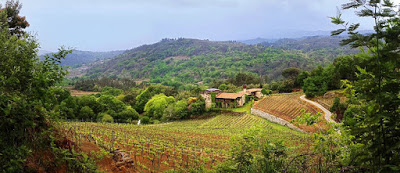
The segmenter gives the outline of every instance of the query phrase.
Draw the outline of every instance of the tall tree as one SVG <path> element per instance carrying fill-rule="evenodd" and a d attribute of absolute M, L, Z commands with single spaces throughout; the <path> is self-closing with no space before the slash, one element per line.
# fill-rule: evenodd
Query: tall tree
<path fill-rule="evenodd" d="M 6 16 L 6 18 L 0 19 L 2 23 L 7 23 L 7 26 L 11 35 L 16 35 L 19 37 L 20 37 L 25 34 L 25 33 L 24 29 L 28 27 L 29 27 L 29 23 L 26 20 L 25 16 L 20 16 L 19 14 L 22 7 L 22 4 L 17 0 L 16 2 L 13 0 L 8 0 L 5 4 L 5 8 L 1 8 L 1 3 L 0 6 L 0 12 L 3 11 L 5 12 Z M 0 25 L 0 26 L 4 27 L 1 25 Z"/>
<path fill-rule="evenodd" d="M 365 145 L 366 152 L 360 153 L 355 160 L 363 166 L 368 166 L 373 172 L 388 172 L 400 170 L 400 94 L 400 26 L 399 13 L 393 3 L 389 0 L 355 0 L 343 5 L 342 9 L 346 10 L 354 8 L 358 10 L 356 14 L 360 17 L 370 17 L 374 22 L 374 33 L 367 35 L 363 35 L 356 31 L 360 24 L 358 23 L 350 24 L 342 19 L 340 14 L 336 17 L 331 18 L 333 23 L 344 27 L 332 32 L 333 36 L 347 31 L 349 38 L 342 41 L 342 45 L 349 45 L 355 47 L 367 48 L 369 51 L 363 51 L 356 56 L 362 58 L 366 65 L 364 68 L 358 67 L 358 72 L 357 79 L 354 83 L 348 84 L 348 88 L 350 96 L 350 102 L 349 109 L 345 112 L 344 123 L 350 131 L 355 137 L 355 142 Z"/>
<path fill-rule="evenodd" d="M 0 172 L 23 172 L 23 165 L 27 156 L 35 149 L 35 144 L 48 142 L 50 138 L 46 131 L 51 126 L 49 122 L 50 116 L 56 114 L 53 111 L 54 101 L 54 97 L 50 87 L 54 86 L 57 82 L 61 82 L 67 71 L 58 65 L 59 61 L 63 58 L 70 52 L 62 49 L 51 57 L 46 56 L 45 60 L 41 61 L 37 58 L 38 44 L 32 36 L 26 35 L 17 36 L 16 31 L 3 26 L 8 26 L 6 22 L 8 10 L 0 10 L 0 17 L 0 53 L 0 151 Z M 9 7 L 9 0 L 5 7 Z M 48 147 L 51 144 L 47 143 Z"/>

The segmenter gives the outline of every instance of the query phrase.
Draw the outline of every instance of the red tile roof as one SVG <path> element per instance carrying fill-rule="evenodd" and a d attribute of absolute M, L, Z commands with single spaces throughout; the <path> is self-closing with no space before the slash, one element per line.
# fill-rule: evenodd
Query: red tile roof
<path fill-rule="evenodd" d="M 244 95 L 241 91 L 241 93 L 221 93 L 216 96 L 216 98 L 227 99 L 235 99 L 239 97 L 242 97 Z"/>

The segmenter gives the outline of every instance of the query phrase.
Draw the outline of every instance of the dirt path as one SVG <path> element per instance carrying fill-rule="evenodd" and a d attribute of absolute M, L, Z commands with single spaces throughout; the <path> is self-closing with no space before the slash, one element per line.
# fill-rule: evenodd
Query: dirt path
<path fill-rule="evenodd" d="M 300 96 L 300 99 L 309 103 L 317 107 L 323 111 L 324 112 L 324 116 L 327 121 L 330 122 L 336 123 L 332 118 L 332 113 L 321 105 L 315 102 L 305 98 L 305 95 L 301 95 L 303 96 Z"/>

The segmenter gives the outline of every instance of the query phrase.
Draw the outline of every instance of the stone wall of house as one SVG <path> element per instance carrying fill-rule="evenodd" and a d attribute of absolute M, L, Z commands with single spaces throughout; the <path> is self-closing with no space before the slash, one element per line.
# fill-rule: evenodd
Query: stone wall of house
<path fill-rule="evenodd" d="M 206 109 L 211 108 L 212 102 L 211 94 L 203 93 L 201 93 L 201 95 L 204 99 L 205 101 L 205 105 Z"/>
<path fill-rule="evenodd" d="M 294 130 L 301 131 L 299 132 L 304 132 L 304 131 L 295 126 L 289 122 L 285 120 L 275 116 L 259 110 L 252 108 L 251 109 L 251 113 L 255 115 L 257 115 L 270 121 L 278 124 L 286 126 Z"/>

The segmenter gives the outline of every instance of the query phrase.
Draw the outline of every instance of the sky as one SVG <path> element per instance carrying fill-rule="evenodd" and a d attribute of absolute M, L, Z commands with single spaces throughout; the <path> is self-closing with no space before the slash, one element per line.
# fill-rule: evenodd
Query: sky
<path fill-rule="evenodd" d="M 42 50 L 55 51 L 58 47 L 63 46 L 81 50 L 98 51 L 123 50 L 133 48 L 145 44 L 151 44 L 159 41 L 163 38 L 177 38 L 182 37 L 223 41 L 228 40 L 245 40 L 259 37 L 266 38 L 273 38 L 294 37 L 298 31 L 329 31 L 339 28 L 330 22 L 329 16 L 336 16 L 338 7 L 350 0 L 20 0 L 23 6 L 20 14 L 26 18 L 30 25 L 27 30 L 36 36 L 40 44 Z M 353 22 L 361 22 L 361 29 L 372 29 L 373 20 L 356 18 L 353 11 L 343 11 L 343 18 Z M 7 0 L 0 0 L 1 5 Z M 397 4 L 400 0 L 396 0 Z"/>

